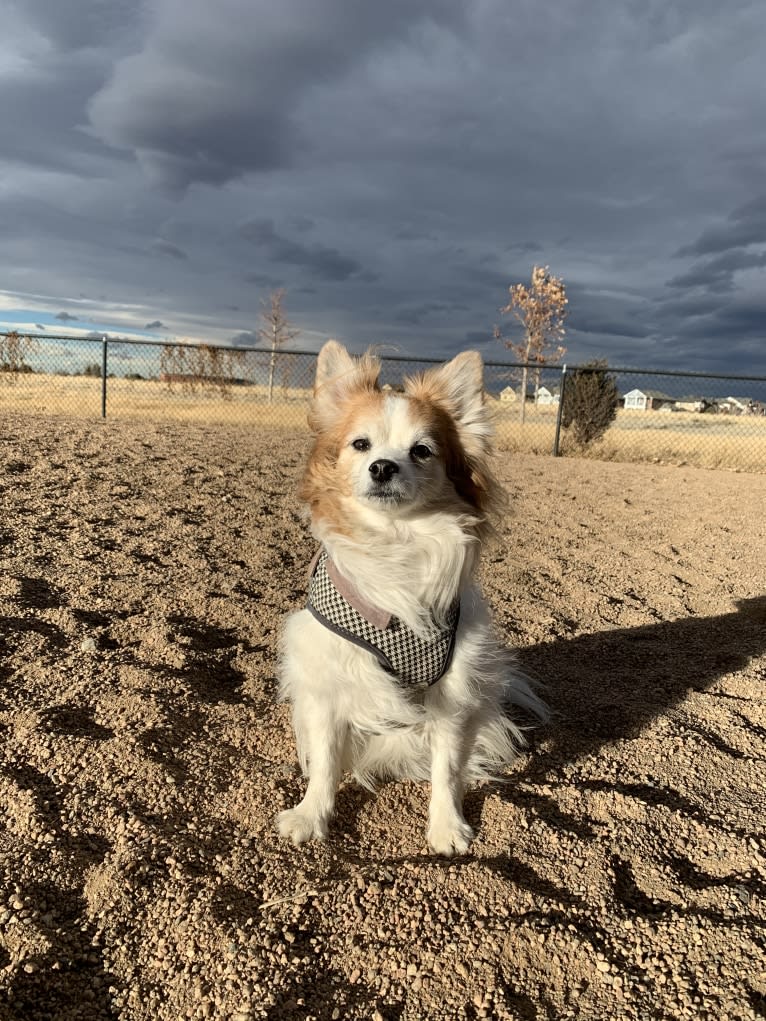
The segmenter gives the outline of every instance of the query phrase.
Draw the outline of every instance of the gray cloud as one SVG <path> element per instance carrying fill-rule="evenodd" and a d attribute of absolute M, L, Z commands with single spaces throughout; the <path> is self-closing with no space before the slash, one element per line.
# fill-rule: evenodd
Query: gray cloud
<path fill-rule="evenodd" d="M 680 248 L 678 254 L 682 256 L 693 255 L 706 255 L 728 251 L 735 248 L 747 247 L 754 244 L 766 244 L 766 195 L 761 195 L 746 203 L 731 213 L 723 223 L 707 229 L 693 242 Z"/>
<path fill-rule="evenodd" d="M 668 286 L 676 288 L 690 288 L 703 287 L 713 291 L 730 291 L 734 289 L 736 272 L 766 267 L 766 252 L 753 252 L 731 249 L 713 259 L 696 263 L 685 273 L 672 278 L 668 282 Z"/>
<path fill-rule="evenodd" d="M 175 259 L 185 260 L 189 257 L 184 250 L 174 243 L 164 239 L 157 239 L 152 242 L 151 246 L 152 250 L 160 254 L 169 256 Z"/>
<path fill-rule="evenodd" d="M 206 0 L 158 0 L 142 50 L 121 59 L 108 83 L 90 100 L 89 113 L 94 133 L 108 144 L 133 151 L 144 167 L 171 189 L 183 189 L 192 182 L 221 183 L 246 173 L 292 166 L 303 143 L 292 117 L 306 92 L 319 84 L 338 81 L 379 47 L 405 36 L 426 17 L 451 25 L 460 20 L 459 0 L 389 0 L 385 5 L 364 5 L 351 0 L 324 0 L 320 3 L 286 0 L 277 5 L 265 0 L 222 0 L 214 6 Z"/>
<path fill-rule="evenodd" d="M 345 281 L 351 276 L 360 272 L 362 268 L 356 260 L 343 254 L 336 249 L 319 244 L 305 245 L 290 239 L 278 233 L 272 220 L 265 219 L 247 222 L 240 227 L 239 234 L 257 247 L 265 250 L 273 261 L 280 263 L 304 268 L 320 279 L 331 281 Z"/>
<path fill-rule="evenodd" d="M 122 41 L 127 44 L 136 39 L 136 6 L 124 0 L 59 0 L 52 4 L 47 0 L 10 0 L 10 5 L 23 13 L 45 38 L 60 49 L 67 51 L 97 47 L 104 44 Z"/>
<path fill-rule="evenodd" d="M 470 311 L 469 306 L 461 303 L 426 302 L 421 304 L 400 309 L 395 316 L 396 322 L 414 326 L 418 326 L 429 320 L 442 321 L 457 312 L 465 312 Z"/>

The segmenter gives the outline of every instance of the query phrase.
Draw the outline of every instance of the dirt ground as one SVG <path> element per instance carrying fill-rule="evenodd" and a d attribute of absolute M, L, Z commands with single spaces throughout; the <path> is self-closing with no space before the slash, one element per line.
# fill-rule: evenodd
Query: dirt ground
<path fill-rule="evenodd" d="M 515 499 L 499 545 L 486 556 L 482 577 L 500 629 L 527 671 L 544 683 L 554 716 L 502 783 L 471 792 L 466 813 L 480 832 L 469 856 L 451 861 L 429 857 L 423 837 L 428 788 L 409 783 L 384 784 L 375 797 L 349 784 L 341 791 L 338 820 L 327 843 L 298 849 L 279 841 L 273 815 L 301 795 L 287 708 L 275 704 L 277 636 L 283 614 L 300 605 L 313 544 L 297 512 L 295 489 L 305 447 L 304 437 L 234 428 L 73 421 L 17 414 L 0 420 L 0 1019 L 175 1021 L 186 1018 L 438 1019 L 766 1018 L 766 832 L 764 828 L 766 733 L 766 476 L 503 454 L 499 471 Z"/>

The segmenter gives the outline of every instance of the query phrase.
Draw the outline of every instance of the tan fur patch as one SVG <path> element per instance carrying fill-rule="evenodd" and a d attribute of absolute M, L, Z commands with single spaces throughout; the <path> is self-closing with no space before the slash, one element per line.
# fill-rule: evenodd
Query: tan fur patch
<path fill-rule="evenodd" d="M 316 418 L 309 417 L 309 423 L 315 432 L 315 439 L 299 494 L 300 498 L 308 504 L 315 519 L 328 522 L 339 534 L 349 534 L 349 526 L 341 507 L 342 498 L 351 496 L 351 480 L 338 470 L 338 459 L 353 430 L 354 423 L 361 417 L 381 413 L 385 395 L 375 386 L 352 393 L 336 410 L 335 418 L 321 431 L 316 432 Z M 328 421 L 329 416 L 325 413 L 323 420 Z"/>
<path fill-rule="evenodd" d="M 502 491 L 491 473 L 486 456 L 470 455 L 465 447 L 459 426 L 447 409 L 427 397 L 411 396 L 414 411 L 438 440 L 440 448 L 443 452 L 446 473 L 460 499 L 484 516 L 492 516 L 498 509 L 498 501 L 502 502 Z"/>

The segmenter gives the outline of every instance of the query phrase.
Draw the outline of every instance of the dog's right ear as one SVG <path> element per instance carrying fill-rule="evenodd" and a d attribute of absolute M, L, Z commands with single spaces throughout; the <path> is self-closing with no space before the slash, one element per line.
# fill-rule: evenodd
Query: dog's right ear
<path fill-rule="evenodd" d="M 344 346 L 335 340 L 328 340 L 318 354 L 314 396 L 316 400 L 326 396 L 336 402 L 356 391 L 369 391 L 378 389 L 378 379 L 380 372 L 380 360 L 369 352 L 359 357 L 351 356 Z"/>
<path fill-rule="evenodd" d="M 316 371 L 315 390 L 317 390 L 329 381 L 352 371 L 354 367 L 354 361 L 344 346 L 335 340 L 328 340 L 318 354 Z"/>
<path fill-rule="evenodd" d="M 369 352 L 359 357 L 351 356 L 343 345 L 334 340 L 328 340 L 318 354 L 315 384 L 309 417 L 309 422 L 314 432 L 320 432 L 331 426 L 348 398 L 360 393 L 370 393 L 379 391 L 378 380 L 381 367 L 379 359 Z"/>

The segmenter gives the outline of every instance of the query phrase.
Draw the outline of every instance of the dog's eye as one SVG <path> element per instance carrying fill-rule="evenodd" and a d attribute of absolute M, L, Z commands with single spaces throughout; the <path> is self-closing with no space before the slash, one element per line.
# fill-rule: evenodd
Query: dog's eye
<path fill-rule="evenodd" d="M 356 450 L 362 452 L 368 451 L 371 446 L 370 441 L 366 438 L 358 438 L 353 441 L 351 445 Z"/>
<path fill-rule="evenodd" d="M 411 449 L 410 454 L 413 459 L 418 460 L 425 460 L 431 457 L 433 453 L 431 449 L 424 443 L 417 443 Z"/>

